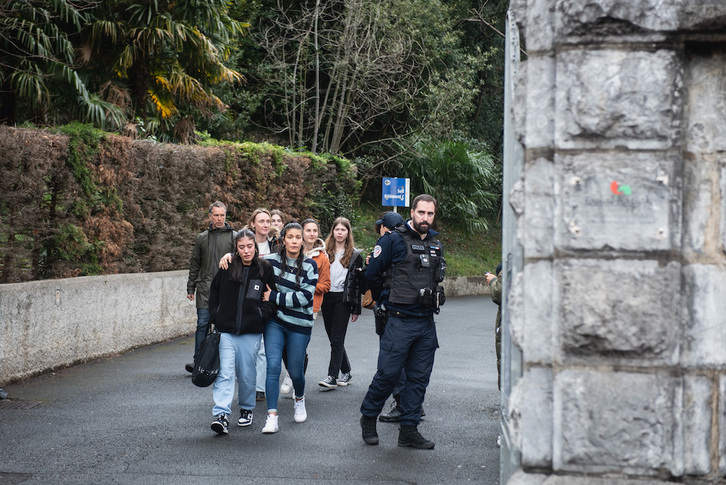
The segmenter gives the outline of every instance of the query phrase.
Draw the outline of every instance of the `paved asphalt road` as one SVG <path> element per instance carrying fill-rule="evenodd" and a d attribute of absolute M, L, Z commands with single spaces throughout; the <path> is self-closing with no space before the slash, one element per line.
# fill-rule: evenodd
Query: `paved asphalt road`
<path fill-rule="evenodd" d="M 308 421 L 299 425 L 293 421 L 292 399 L 280 399 L 280 431 L 272 436 L 261 434 L 266 408 L 262 401 L 256 406 L 253 426 L 239 429 L 233 421 L 229 435 L 219 436 L 210 430 L 212 402 L 211 388 L 196 388 L 183 368 L 193 354 L 193 337 L 186 337 L 49 374 L 7 387 L 11 404 L 26 408 L 34 401 L 41 403 L 27 410 L 0 405 L 0 484 L 265 484 L 294 483 L 419 484 L 476 483 L 488 485 L 498 484 L 499 450 L 497 446 L 499 394 L 497 390 L 493 330 L 496 307 L 488 297 L 449 298 L 436 320 L 440 345 L 425 403 L 426 417 L 418 427 L 424 436 L 436 442 L 434 451 L 397 447 L 398 424 L 378 423 L 380 445 L 370 446 L 361 441 L 359 407 L 375 370 L 378 339 L 374 332 L 372 312 L 366 309 L 358 322 L 350 324 L 346 345 L 354 371 L 351 386 L 321 393 L 317 382 L 325 376 L 330 348 L 319 316 L 309 348 L 306 394 Z"/>

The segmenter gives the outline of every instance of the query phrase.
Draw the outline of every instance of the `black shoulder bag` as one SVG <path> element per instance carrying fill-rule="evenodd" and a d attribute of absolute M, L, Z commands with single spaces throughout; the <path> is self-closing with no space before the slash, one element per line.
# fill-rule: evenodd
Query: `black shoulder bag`
<path fill-rule="evenodd" d="M 220 370 L 219 347 L 220 334 L 210 324 L 206 335 L 200 346 L 197 359 L 194 364 L 194 369 L 192 373 L 192 383 L 200 387 L 207 387 L 214 382 Z"/>

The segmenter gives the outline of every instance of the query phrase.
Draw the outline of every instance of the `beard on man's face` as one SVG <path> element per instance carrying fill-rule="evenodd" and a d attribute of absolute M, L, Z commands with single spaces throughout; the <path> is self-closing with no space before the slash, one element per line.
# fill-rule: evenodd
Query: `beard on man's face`
<path fill-rule="evenodd" d="M 421 221 L 423 222 L 415 222 L 413 223 L 414 227 L 415 230 L 421 234 L 423 234 L 427 233 L 430 227 L 429 223 L 425 221 Z"/>

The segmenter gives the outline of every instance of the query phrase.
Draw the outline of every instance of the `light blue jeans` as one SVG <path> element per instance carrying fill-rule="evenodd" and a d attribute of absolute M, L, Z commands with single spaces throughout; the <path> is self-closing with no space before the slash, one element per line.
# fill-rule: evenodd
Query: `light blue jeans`
<path fill-rule="evenodd" d="M 257 372 L 256 387 L 256 391 L 261 392 L 265 392 L 266 382 L 266 353 L 263 338 L 263 342 L 256 356 L 256 366 Z"/>
<path fill-rule="evenodd" d="M 249 334 L 235 335 L 228 333 L 221 333 L 219 345 L 220 371 L 213 385 L 213 397 L 215 404 L 213 411 L 213 417 L 220 414 L 231 415 L 231 406 L 234 395 L 236 376 L 238 385 L 238 402 L 241 409 L 253 410 L 255 406 L 255 394 L 256 372 L 255 364 L 256 356 L 260 346 L 262 334 Z"/>
<path fill-rule="evenodd" d="M 281 369 L 283 348 L 287 346 L 288 369 L 294 388 L 296 397 L 300 398 L 304 396 L 305 386 L 304 365 L 307 348 L 311 335 L 293 332 L 272 320 L 266 324 L 264 338 L 267 360 L 266 396 L 268 411 L 276 410 L 279 396 L 279 384 Z"/>

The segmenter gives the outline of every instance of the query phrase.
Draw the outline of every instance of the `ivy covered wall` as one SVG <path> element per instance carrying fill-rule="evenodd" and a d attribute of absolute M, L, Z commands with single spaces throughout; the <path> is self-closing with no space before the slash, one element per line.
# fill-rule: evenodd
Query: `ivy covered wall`
<path fill-rule="evenodd" d="M 96 130 L 87 125 L 74 124 L 52 131 L 20 129 L 0 125 L 0 283 L 100 274 L 151 272 L 182 269 L 187 267 L 195 234 L 206 229 L 208 205 L 219 199 L 229 206 L 227 219 L 237 230 L 244 225 L 256 207 L 278 208 L 293 218 L 318 217 L 325 229 L 335 215 L 347 215 L 359 191 L 354 165 L 345 159 L 293 152 L 268 144 L 208 142 L 202 146 L 189 146 L 140 141 Z"/>

